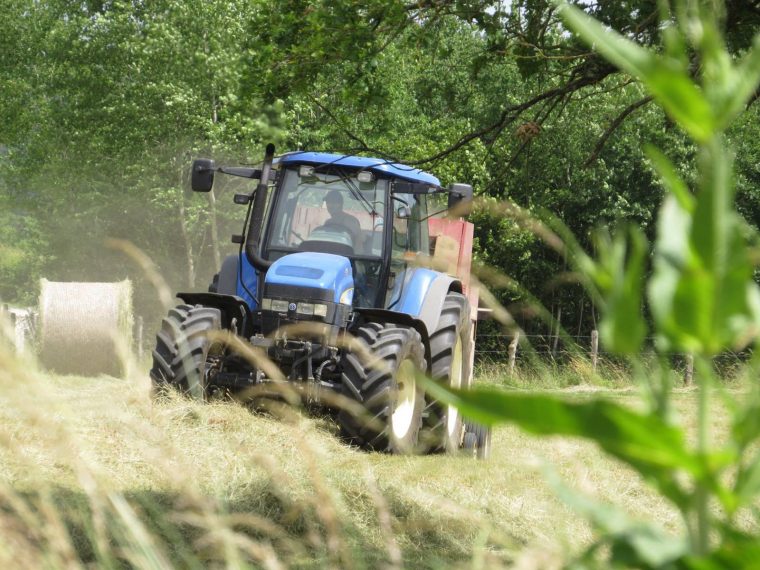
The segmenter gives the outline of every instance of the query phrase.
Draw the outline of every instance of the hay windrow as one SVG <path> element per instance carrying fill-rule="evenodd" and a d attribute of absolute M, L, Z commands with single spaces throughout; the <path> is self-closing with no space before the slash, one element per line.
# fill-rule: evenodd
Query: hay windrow
<path fill-rule="evenodd" d="M 131 345 L 134 316 L 132 301 L 132 284 L 129 280 L 113 283 L 56 282 L 41 279 L 39 309 L 39 332 L 38 345 L 41 363 L 49 370 L 64 374 L 95 375 L 99 374 L 122 375 L 124 366 L 120 356 L 119 343 Z"/>

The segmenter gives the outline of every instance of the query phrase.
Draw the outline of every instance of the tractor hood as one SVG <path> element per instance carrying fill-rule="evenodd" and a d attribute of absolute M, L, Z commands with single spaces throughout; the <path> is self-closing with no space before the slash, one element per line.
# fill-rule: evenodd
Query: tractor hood
<path fill-rule="evenodd" d="M 284 288 L 304 299 L 319 299 L 336 303 L 350 304 L 353 296 L 354 281 L 350 261 L 346 258 L 338 255 L 314 252 L 300 252 L 285 256 L 275 261 L 266 273 L 265 282 L 265 289 L 270 291 Z"/>

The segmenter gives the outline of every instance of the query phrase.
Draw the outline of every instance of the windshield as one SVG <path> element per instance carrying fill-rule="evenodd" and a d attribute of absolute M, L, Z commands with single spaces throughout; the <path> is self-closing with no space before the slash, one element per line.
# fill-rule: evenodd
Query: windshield
<path fill-rule="evenodd" d="M 278 194 L 275 209 L 270 218 L 272 231 L 269 236 L 268 249 L 281 252 L 290 251 L 320 251 L 347 256 L 360 256 L 383 257 L 383 219 L 388 190 L 388 180 L 379 179 L 368 182 L 361 182 L 357 180 L 355 171 L 332 171 L 327 174 L 315 172 L 310 168 L 289 168 L 285 170 L 283 183 Z"/>

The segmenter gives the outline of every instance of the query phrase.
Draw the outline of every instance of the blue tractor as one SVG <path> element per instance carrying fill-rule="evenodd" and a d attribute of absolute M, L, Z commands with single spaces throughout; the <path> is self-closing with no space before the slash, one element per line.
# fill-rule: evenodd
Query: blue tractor
<path fill-rule="evenodd" d="M 252 193 L 235 194 L 235 203 L 248 206 L 244 234 L 232 237 L 240 245 L 239 254 L 226 257 L 208 292 L 178 293 L 183 303 L 170 310 L 158 333 L 150 375 L 157 390 L 171 386 L 202 400 L 216 392 L 249 393 L 287 382 L 287 386 L 327 405 L 334 400 L 355 403 L 354 408 L 341 405 L 335 416 L 345 439 L 363 448 L 399 453 L 468 448 L 481 457 L 488 453 L 490 432 L 465 421 L 456 409 L 427 398 L 417 379 L 422 373 L 447 386 L 468 388 L 472 377 L 473 326 L 470 307 L 459 278 L 427 267 L 417 259 L 430 254 L 428 197 L 433 194 L 448 194 L 448 208 L 463 207 L 472 197 L 472 186 L 457 183 L 443 189 L 436 177 L 417 169 L 380 159 L 309 152 L 291 152 L 275 159 L 273 145 L 269 145 L 261 168 L 218 166 L 210 159 L 197 159 L 192 166 L 192 188 L 199 192 L 210 192 L 216 172 L 259 181 Z M 223 336 L 227 331 L 276 365 L 278 374 L 244 356 Z"/>

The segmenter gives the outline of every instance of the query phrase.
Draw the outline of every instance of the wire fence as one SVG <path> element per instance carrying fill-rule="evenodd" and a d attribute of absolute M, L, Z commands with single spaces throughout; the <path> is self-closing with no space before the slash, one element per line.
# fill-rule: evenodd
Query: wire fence
<path fill-rule="evenodd" d="M 606 351 L 600 342 L 598 332 L 593 330 L 589 335 L 566 335 L 486 333 L 476 335 L 475 357 L 477 364 L 505 364 L 511 369 L 519 366 L 539 363 L 544 364 L 557 364 L 570 363 L 574 359 L 583 358 L 589 360 L 595 372 L 599 363 L 612 364 L 625 367 L 628 362 L 625 357 Z M 747 363 L 752 354 L 749 349 L 739 351 L 726 351 L 713 358 L 713 365 L 718 372 L 729 373 Z M 672 352 L 663 354 L 669 360 L 671 367 L 683 373 L 685 383 L 691 383 L 693 376 L 693 357 L 688 354 Z M 647 337 L 644 343 L 644 357 L 648 348 L 654 348 L 655 337 Z"/>

